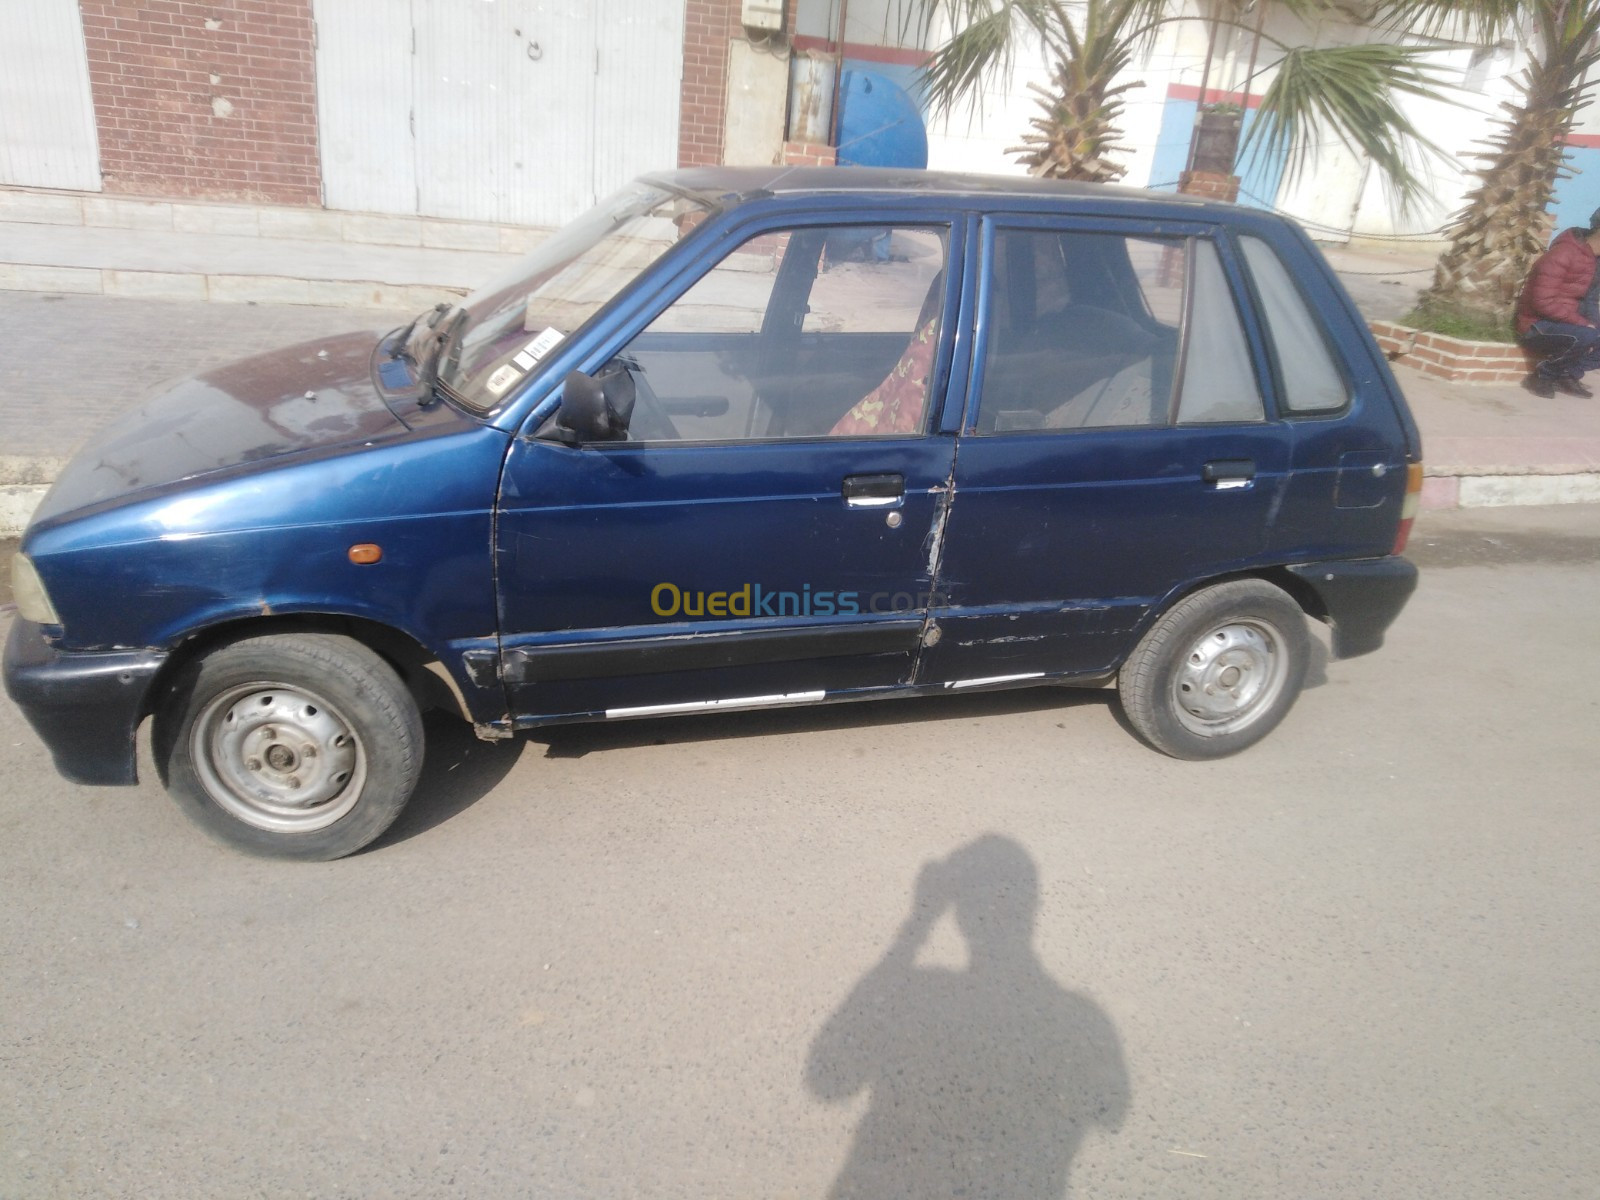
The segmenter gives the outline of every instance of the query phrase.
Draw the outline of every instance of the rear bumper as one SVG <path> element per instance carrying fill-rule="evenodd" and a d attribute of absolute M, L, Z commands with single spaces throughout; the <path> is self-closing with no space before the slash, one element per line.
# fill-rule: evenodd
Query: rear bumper
<path fill-rule="evenodd" d="M 1340 560 L 1292 565 L 1286 569 L 1313 591 L 1332 630 L 1333 653 L 1336 658 L 1347 658 L 1369 653 L 1382 646 L 1386 630 L 1402 610 L 1417 585 L 1418 573 L 1416 566 L 1401 556 L 1393 555 L 1374 559 Z"/>
<path fill-rule="evenodd" d="M 136 783 L 135 736 L 153 680 L 168 656 L 160 651 L 63 652 L 49 645 L 37 623 L 15 618 L 5 649 L 3 667 L 5 689 L 49 749 L 60 774 L 74 784 L 129 785 Z"/>

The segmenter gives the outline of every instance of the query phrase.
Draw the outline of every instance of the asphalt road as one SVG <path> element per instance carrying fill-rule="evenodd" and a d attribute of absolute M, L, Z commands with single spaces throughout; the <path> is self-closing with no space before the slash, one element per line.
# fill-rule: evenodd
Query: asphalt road
<path fill-rule="evenodd" d="M 1595 725 L 1600 713 L 1600 513 L 1578 509 L 1452 515 L 1419 528 L 1423 586 L 1379 655 L 1322 665 L 1286 726 L 1243 757 L 1185 765 L 1144 750 L 1119 724 L 1109 694 L 1053 691 L 592 727 L 494 748 L 435 721 L 423 794 L 389 837 L 359 857 L 314 867 L 244 859 L 190 831 L 156 785 L 98 791 L 65 786 L 7 701 L 0 716 L 0 1197 L 713 1197 L 1297 1197 L 1589 1198 L 1600 1175 L 1600 965 Z"/>

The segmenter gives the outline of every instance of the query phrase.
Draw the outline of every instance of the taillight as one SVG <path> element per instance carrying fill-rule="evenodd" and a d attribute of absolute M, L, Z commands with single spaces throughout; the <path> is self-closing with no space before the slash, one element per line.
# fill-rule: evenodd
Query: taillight
<path fill-rule="evenodd" d="M 1419 509 L 1423 482 L 1423 465 L 1419 462 L 1414 462 L 1407 465 L 1406 487 L 1401 510 L 1401 518 L 1392 551 L 1393 554 L 1401 554 L 1405 550 L 1415 517 Z"/>

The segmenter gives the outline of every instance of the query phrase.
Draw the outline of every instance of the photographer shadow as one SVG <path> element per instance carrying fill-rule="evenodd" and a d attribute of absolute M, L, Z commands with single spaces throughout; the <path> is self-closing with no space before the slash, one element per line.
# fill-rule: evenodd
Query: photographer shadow
<path fill-rule="evenodd" d="M 1044 969 L 1031 946 L 1038 898 L 1037 871 L 1028 853 L 1013 840 L 990 833 L 921 870 L 912 909 L 883 958 L 863 977 L 811 1043 L 806 1072 L 807 1088 L 819 1099 L 839 1102 L 866 1090 L 870 1102 L 856 1129 L 848 1157 L 829 1194 L 834 1198 L 961 1197 L 1053 1198 L 1065 1195 L 1072 1160 L 1090 1128 L 1119 1129 L 1131 1098 L 1119 1038 L 1108 1016 L 1088 997 L 1063 989 Z M 916 959 L 936 922 L 949 909 L 970 951 L 966 970 L 917 966 Z"/>

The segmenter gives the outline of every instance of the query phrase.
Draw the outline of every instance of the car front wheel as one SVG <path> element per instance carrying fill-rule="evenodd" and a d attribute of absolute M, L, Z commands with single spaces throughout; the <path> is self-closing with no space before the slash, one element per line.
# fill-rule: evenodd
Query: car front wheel
<path fill-rule="evenodd" d="M 215 838 L 259 856 L 318 861 L 349 855 L 377 838 L 401 812 L 415 786 L 423 758 L 423 731 L 417 707 L 396 672 L 374 652 L 351 639 L 329 634 L 275 634 L 232 642 L 190 665 L 178 677 L 168 703 L 156 714 L 156 758 L 169 792 L 187 815 Z"/>
<path fill-rule="evenodd" d="M 1212 586 L 1183 599 L 1155 622 L 1121 668 L 1118 679 L 1119 697 L 1126 717 L 1143 739 L 1166 754 L 1183 759 L 1217 758 L 1239 752 L 1263 738 L 1283 719 L 1300 693 L 1308 664 L 1310 641 L 1301 609 L 1284 591 L 1262 580 L 1243 579 Z"/>

